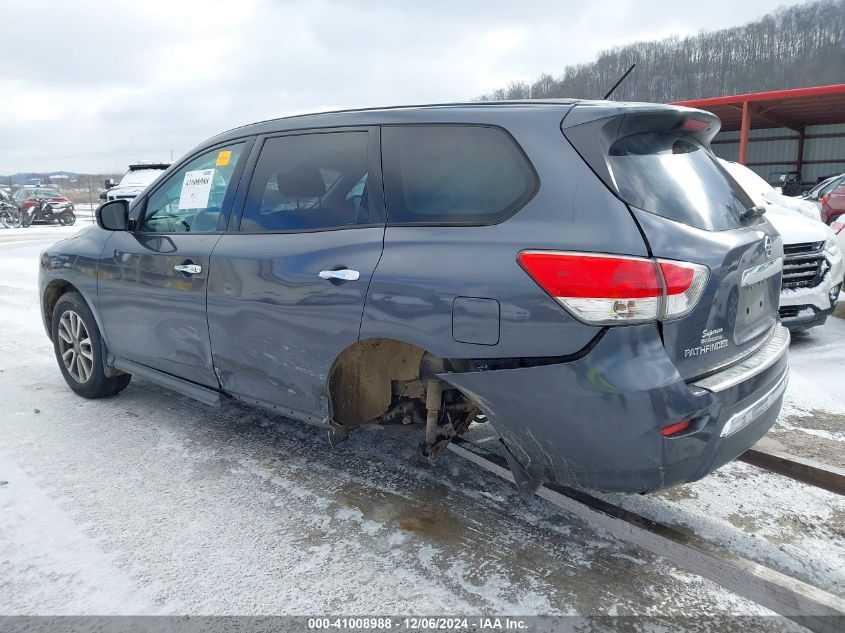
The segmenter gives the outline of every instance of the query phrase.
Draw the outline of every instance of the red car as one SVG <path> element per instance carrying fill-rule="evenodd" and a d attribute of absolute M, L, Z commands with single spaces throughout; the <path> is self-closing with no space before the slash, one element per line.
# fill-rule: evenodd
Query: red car
<path fill-rule="evenodd" d="M 19 211 L 29 213 L 31 207 L 35 204 L 38 199 L 44 199 L 55 207 L 59 205 L 68 204 L 70 200 L 54 189 L 42 187 L 24 187 L 15 192 L 14 197 L 14 201 L 18 207 Z"/>
<path fill-rule="evenodd" d="M 845 213 L 845 183 L 835 188 L 830 192 L 824 195 L 820 200 L 820 212 L 822 221 L 829 225 Z"/>

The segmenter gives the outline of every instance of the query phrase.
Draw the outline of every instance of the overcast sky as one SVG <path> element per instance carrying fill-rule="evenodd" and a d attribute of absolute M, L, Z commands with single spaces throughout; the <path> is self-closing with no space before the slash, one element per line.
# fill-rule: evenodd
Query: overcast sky
<path fill-rule="evenodd" d="M 209 136 L 238 125 L 294 113 L 351 107 L 466 100 L 518 79 L 531 81 L 544 71 L 556 75 L 567 64 L 591 61 L 599 50 L 639 40 L 687 34 L 745 23 L 775 9 L 780 3 L 764 0 L 689 2 L 674 0 L 571 0 L 554 2 L 481 0 L 359 1 L 166 0 L 43 2 L 36 0 L 0 0 L 4 28 L 0 43 L 0 174 L 28 171 L 68 170 L 86 172 L 123 171 L 128 162 L 140 159 L 161 160 L 181 155 Z"/>

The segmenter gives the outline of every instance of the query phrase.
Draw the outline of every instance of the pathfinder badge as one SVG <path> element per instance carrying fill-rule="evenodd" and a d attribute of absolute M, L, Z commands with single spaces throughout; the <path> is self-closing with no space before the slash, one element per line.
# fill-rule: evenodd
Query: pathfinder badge
<path fill-rule="evenodd" d="M 696 347 L 690 348 L 684 350 L 684 357 L 688 358 L 705 354 L 714 351 L 722 349 L 728 346 L 728 340 L 723 337 L 723 327 L 716 329 L 703 329 L 700 345 Z"/>

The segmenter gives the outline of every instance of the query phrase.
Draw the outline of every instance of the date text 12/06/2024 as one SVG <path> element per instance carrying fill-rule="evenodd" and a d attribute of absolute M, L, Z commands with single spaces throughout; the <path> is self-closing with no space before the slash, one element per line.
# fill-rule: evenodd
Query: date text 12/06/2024
<path fill-rule="evenodd" d="M 484 631 L 525 630 L 529 627 L 524 619 L 505 617 L 475 617 L 471 618 L 461 617 L 411 617 L 401 618 L 379 617 L 340 617 L 336 618 L 309 618 L 308 623 L 309 630 L 387 630 L 391 629 L 415 631 L 422 630 L 461 630 Z"/>

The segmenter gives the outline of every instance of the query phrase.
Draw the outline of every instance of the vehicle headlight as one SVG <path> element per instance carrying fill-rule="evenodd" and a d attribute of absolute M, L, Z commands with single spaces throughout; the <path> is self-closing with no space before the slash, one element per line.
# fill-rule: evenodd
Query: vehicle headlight
<path fill-rule="evenodd" d="M 829 255 L 833 256 L 842 255 L 838 245 L 837 240 L 835 236 L 831 237 L 825 242 L 824 249 Z"/>

